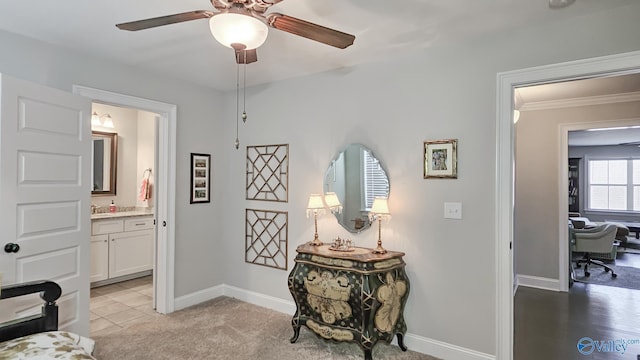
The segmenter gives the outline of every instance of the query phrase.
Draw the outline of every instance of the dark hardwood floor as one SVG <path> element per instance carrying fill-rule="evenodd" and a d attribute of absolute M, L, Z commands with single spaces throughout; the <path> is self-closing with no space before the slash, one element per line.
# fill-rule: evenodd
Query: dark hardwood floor
<path fill-rule="evenodd" d="M 514 360 L 567 359 L 595 359 L 640 360 L 640 291 L 614 287 L 579 283 L 574 283 L 569 292 L 565 293 L 522 287 L 518 288 L 514 301 Z M 615 265 L 640 267 L 640 254 L 620 254 L 616 260 Z M 602 346 L 600 341 L 611 341 L 618 345 L 622 339 L 627 343 L 625 352 L 617 351 L 610 352 L 598 351 L 597 346 Z M 582 344 L 591 346 L 583 347 L 583 352 L 594 349 L 591 354 L 585 355 L 578 351 L 578 341 L 586 337 L 596 341 L 583 340 Z"/>

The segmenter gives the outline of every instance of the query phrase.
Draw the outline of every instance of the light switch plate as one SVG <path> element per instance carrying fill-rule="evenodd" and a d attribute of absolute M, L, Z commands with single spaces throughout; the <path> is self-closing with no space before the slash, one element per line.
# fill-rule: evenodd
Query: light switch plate
<path fill-rule="evenodd" d="M 445 202 L 444 205 L 444 218 L 455 219 L 462 219 L 462 204 L 458 202 Z"/>

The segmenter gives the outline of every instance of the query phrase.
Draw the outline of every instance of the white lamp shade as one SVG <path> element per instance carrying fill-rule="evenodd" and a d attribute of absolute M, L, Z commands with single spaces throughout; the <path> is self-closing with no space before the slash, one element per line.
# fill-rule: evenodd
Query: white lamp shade
<path fill-rule="evenodd" d="M 310 210 L 320 209 L 324 209 L 324 203 L 323 203 L 321 195 L 317 194 L 311 194 L 309 198 L 307 209 Z"/>
<path fill-rule="evenodd" d="M 337 195 L 335 192 L 327 192 L 325 195 L 325 201 L 328 207 L 331 208 L 336 208 L 341 206 L 341 204 Z"/>
<path fill-rule="evenodd" d="M 322 196 L 319 194 L 311 194 L 309 198 L 307 209 L 307 217 L 311 216 L 311 214 L 321 214 L 323 213 L 325 208 L 323 203 Z"/>
<path fill-rule="evenodd" d="M 389 211 L 387 198 L 380 197 L 376 197 L 374 200 L 372 207 L 370 211 L 370 217 L 374 217 L 372 216 L 383 218 L 387 218 L 387 220 L 390 216 L 390 212 Z"/>
<path fill-rule="evenodd" d="M 114 128 L 114 124 L 112 119 L 110 115 L 108 114 L 107 113 L 104 117 L 103 123 L 102 126 L 106 128 Z"/>
<path fill-rule="evenodd" d="M 91 117 L 91 125 L 94 126 L 100 126 L 102 125 L 101 122 L 99 115 L 98 116 L 97 112 L 93 112 L 93 113 Z"/>
<path fill-rule="evenodd" d="M 266 24 L 259 20 L 249 15 L 234 13 L 226 13 L 218 14 L 210 18 L 210 29 L 212 34 L 217 41 L 226 46 L 231 48 L 234 43 L 242 44 L 246 46 L 245 50 L 255 49 L 264 43 L 268 34 L 268 28 Z"/>

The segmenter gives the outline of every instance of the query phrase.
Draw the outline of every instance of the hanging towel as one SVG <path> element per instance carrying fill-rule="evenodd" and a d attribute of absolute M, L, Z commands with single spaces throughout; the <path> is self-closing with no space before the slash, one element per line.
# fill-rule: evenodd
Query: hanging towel
<path fill-rule="evenodd" d="M 149 194 L 148 190 L 149 184 L 149 180 L 145 178 L 145 179 L 142 180 L 141 186 L 139 194 L 139 198 L 141 201 L 145 201 L 148 200 L 148 194 Z"/>
<path fill-rule="evenodd" d="M 146 201 L 150 199 L 151 193 L 151 184 L 149 180 L 151 175 L 151 168 L 149 168 L 144 170 L 143 175 L 143 179 L 141 185 L 139 194 L 138 198 L 142 201 Z"/>
<path fill-rule="evenodd" d="M 149 200 L 151 198 L 152 188 L 153 185 L 150 183 L 149 179 L 147 179 L 146 188 L 145 196 L 145 200 Z"/>

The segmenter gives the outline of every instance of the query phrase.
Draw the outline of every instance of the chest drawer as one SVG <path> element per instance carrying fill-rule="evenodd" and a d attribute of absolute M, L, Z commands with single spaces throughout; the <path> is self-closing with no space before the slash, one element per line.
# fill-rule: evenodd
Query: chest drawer
<path fill-rule="evenodd" d="M 112 220 L 101 220 L 93 221 L 91 227 L 91 234 L 96 235 L 112 233 L 121 232 L 124 230 L 123 219 L 114 219 Z"/>
<path fill-rule="evenodd" d="M 141 217 L 136 217 L 124 220 L 124 231 L 133 231 L 138 230 L 151 229 L 154 227 L 153 222 L 153 216 L 143 216 Z"/>

